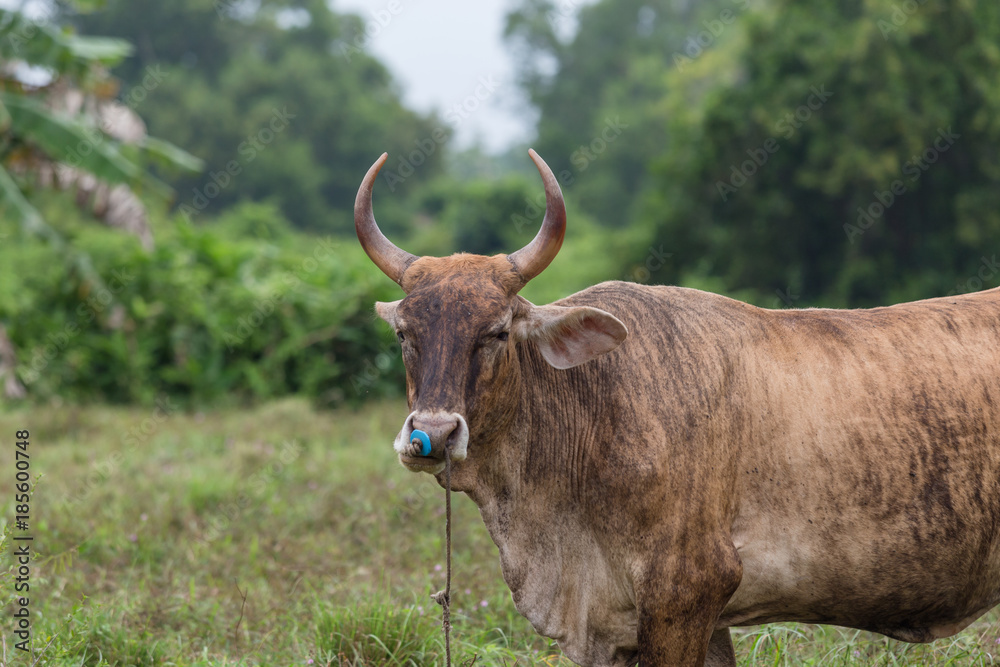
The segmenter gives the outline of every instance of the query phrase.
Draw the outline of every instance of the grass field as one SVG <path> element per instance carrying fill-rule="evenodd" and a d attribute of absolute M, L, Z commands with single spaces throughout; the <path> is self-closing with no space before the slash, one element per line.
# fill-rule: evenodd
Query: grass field
<path fill-rule="evenodd" d="M 13 520 L 14 433 L 29 428 L 31 473 L 40 475 L 31 504 L 30 533 L 37 553 L 30 576 L 34 657 L 13 650 L 11 540 L 5 540 L 2 560 L 3 640 L 0 658 L 7 664 L 232 666 L 239 665 L 443 665 L 439 609 L 427 596 L 444 583 L 444 494 L 430 478 L 406 472 L 396 462 L 389 443 L 406 413 L 403 403 L 373 404 L 359 411 L 316 412 L 303 402 L 287 401 L 243 411 L 186 414 L 165 403 L 155 410 L 60 406 L 0 414 L 0 490 L 4 522 Z M 539 638 L 515 611 L 499 571 L 497 553 L 471 501 L 459 494 L 455 499 L 454 665 L 571 665 L 549 641 Z M 929 646 L 906 645 L 870 634 L 836 628 L 790 625 L 741 630 L 734 634 L 742 665 L 991 665 L 1000 646 L 1000 624 L 993 612 L 960 635 Z"/>

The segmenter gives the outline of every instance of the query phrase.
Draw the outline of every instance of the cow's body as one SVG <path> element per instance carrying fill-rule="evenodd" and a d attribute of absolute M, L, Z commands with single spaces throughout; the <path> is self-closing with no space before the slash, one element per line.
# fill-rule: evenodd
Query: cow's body
<path fill-rule="evenodd" d="M 532 305 L 516 293 L 554 259 L 565 233 L 565 207 L 554 175 L 532 151 L 546 189 L 547 208 L 540 232 L 529 245 L 507 256 L 416 257 L 394 246 L 378 230 L 371 208 L 371 189 L 385 155 L 368 171 L 356 200 L 355 219 L 360 241 L 372 260 L 408 294 L 398 302 L 377 304 L 378 314 L 394 328 L 402 347 L 410 412 L 394 445 L 404 466 L 444 477 L 445 460 L 453 460 L 452 486 L 475 501 L 500 552 L 503 573 L 518 608 L 540 633 L 555 638 L 574 662 L 598 666 L 735 665 L 728 627 L 779 621 L 822 622 L 872 630 L 907 641 L 928 641 L 957 632 L 1000 601 L 1000 290 L 864 310 L 766 310 L 697 290 L 607 282 L 547 306 Z"/>
<path fill-rule="evenodd" d="M 868 310 L 765 310 L 696 290 L 607 282 L 557 303 L 594 306 L 618 316 L 630 331 L 621 347 L 582 366 L 563 371 L 550 368 L 530 345 L 520 346 L 522 426 L 513 424 L 512 458 L 463 486 L 475 500 L 500 551 L 504 574 L 518 608 L 541 634 L 558 639 L 568 657 L 583 665 L 633 664 L 638 641 L 635 578 L 665 559 L 712 557 L 720 539 L 732 543 L 742 565 L 742 578 L 716 623 L 719 628 L 779 621 L 830 623 L 876 631 L 907 641 L 925 641 L 953 634 L 1000 601 L 1000 295 L 1000 290 Z M 697 571 L 712 572 L 712 563 L 690 563 Z"/>

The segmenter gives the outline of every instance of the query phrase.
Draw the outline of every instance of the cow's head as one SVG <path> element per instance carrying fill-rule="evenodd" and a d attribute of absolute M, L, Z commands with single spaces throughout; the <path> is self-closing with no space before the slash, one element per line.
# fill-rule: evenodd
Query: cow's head
<path fill-rule="evenodd" d="M 383 154 L 369 170 L 359 190 L 354 210 L 358 239 L 373 262 L 408 294 L 401 301 L 375 304 L 378 315 L 393 327 L 403 350 L 410 413 L 394 443 L 402 464 L 411 470 L 438 473 L 444 468 L 444 448 L 449 447 L 453 461 L 463 461 L 469 454 L 470 433 L 474 455 L 477 443 L 505 430 L 516 412 L 519 396 L 520 370 L 517 345 L 533 341 L 546 362 L 559 369 L 568 369 L 616 348 L 628 335 L 625 326 L 611 314 L 592 307 L 536 306 L 519 296 L 518 291 L 551 263 L 564 241 L 566 210 L 558 182 L 546 164 L 534 151 L 528 151 L 544 181 L 547 205 L 540 231 L 527 246 L 509 255 L 484 256 L 459 254 L 443 258 L 414 256 L 393 245 L 380 231 L 372 214 L 371 195 L 375 180 L 388 155 Z M 411 439 L 415 428 L 428 434 L 431 452 L 424 457 L 420 443 Z"/>

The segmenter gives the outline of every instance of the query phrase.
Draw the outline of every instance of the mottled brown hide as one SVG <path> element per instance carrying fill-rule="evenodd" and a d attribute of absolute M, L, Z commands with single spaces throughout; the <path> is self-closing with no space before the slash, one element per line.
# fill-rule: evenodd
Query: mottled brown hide
<path fill-rule="evenodd" d="M 575 663 L 603 666 L 734 665 L 727 628 L 778 621 L 832 623 L 919 642 L 953 635 L 1000 600 L 1000 290 L 864 310 L 766 310 L 702 291 L 609 281 L 549 305 L 538 308 L 516 295 L 524 281 L 509 257 L 419 258 L 405 267 L 399 281 L 407 297 L 378 311 L 402 335 L 411 417 L 467 423 L 467 448 L 454 466 L 452 485 L 475 501 L 499 551 L 502 571 L 517 607 L 539 633 L 554 638 Z M 438 451 L 423 460 L 399 456 L 410 469 L 440 472 Z"/>
<path fill-rule="evenodd" d="M 514 311 L 521 302 L 512 296 L 517 286 L 509 264 L 504 257 L 486 258 L 459 254 L 450 260 L 423 257 L 406 273 L 404 287 L 409 293 L 396 309 L 394 325 L 403 336 L 402 347 L 407 370 L 407 395 L 413 411 L 445 410 L 461 414 L 480 428 L 471 434 L 472 440 L 481 442 L 486 428 L 497 428 L 508 422 L 514 407 L 503 389 L 515 380 L 514 348 L 509 332 Z M 506 331 L 508 340 L 500 340 Z"/>
<path fill-rule="evenodd" d="M 454 482 L 477 502 L 500 552 L 503 571 L 518 606 L 540 632 L 558 639 L 570 657 L 583 665 L 672 664 L 722 664 L 720 641 L 708 642 L 717 628 L 775 621 L 825 622 L 872 630 L 911 642 L 953 634 L 997 602 L 1000 578 L 1000 448 L 997 443 L 1000 400 L 1000 292 L 994 291 L 865 311 L 768 311 L 695 290 L 607 282 L 556 303 L 556 307 L 588 306 L 613 314 L 629 329 L 621 346 L 580 366 L 560 371 L 545 361 L 534 341 L 483 343 L 528 313 L 531 305 L 505 291 L 503 258 L 458 257 L 415 263 L 410 294 L 397 309 L 421 351 L 405 353 L 411 404 L 465 412 L 470 431 L 468 459 L 455 466 Z"/>

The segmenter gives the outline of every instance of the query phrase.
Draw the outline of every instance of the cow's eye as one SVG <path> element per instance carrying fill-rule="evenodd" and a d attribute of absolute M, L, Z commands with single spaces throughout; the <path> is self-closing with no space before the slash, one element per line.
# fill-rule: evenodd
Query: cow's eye
<path fill-rule="evenodd" d="M 504 331 L 497 334 L 497 338 L 501 341 L 507 341 L 509 336 L 509 332 L 505 331 Z"/>
<path fill-rule="evenodd" d="M 398 342 L 402 343 L 405 339 L 404 335 L 401 331 L 397 331 L 397 336 Z"/>

